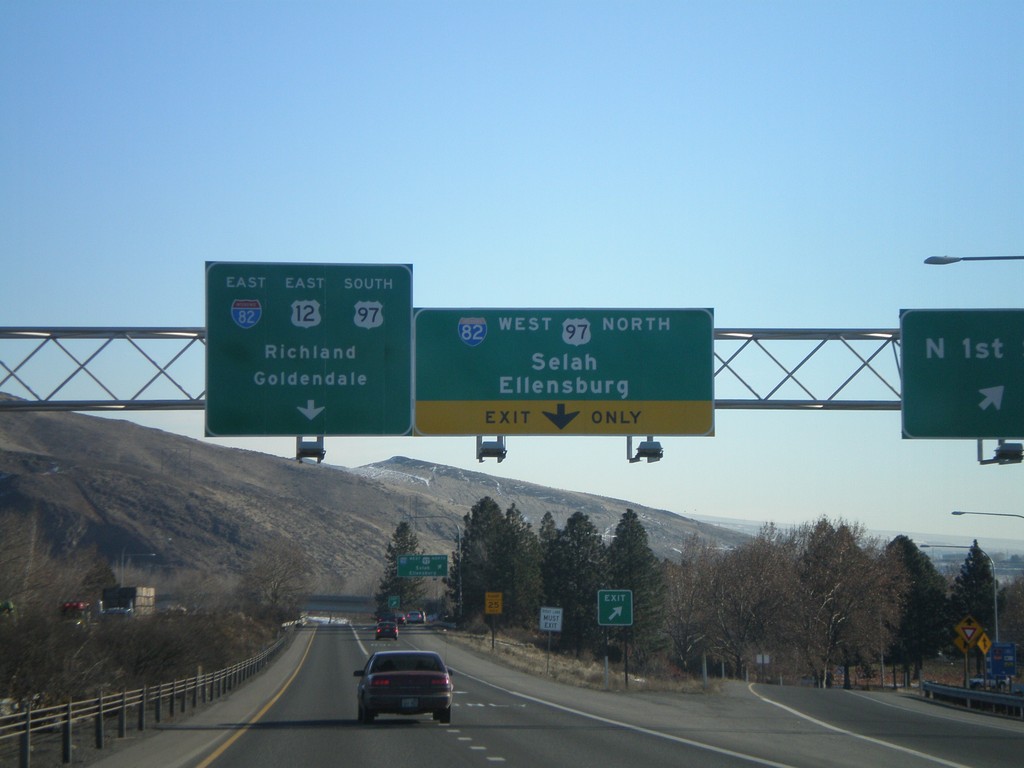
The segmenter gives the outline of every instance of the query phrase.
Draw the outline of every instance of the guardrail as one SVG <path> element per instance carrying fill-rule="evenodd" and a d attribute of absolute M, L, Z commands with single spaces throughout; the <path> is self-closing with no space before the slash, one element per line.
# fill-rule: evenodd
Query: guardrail
<path fill-rule="evenodd" d="M 58 737 L 62 764 L 70 764 L 73 759 L 74 735 L 82 723 L 92 730 L 95 749 L 103 750 L 105 746 L 109 721 L 116 718 L 116 737 L 127 737 L 131 722 L 139 733 L 145 731 L 150 717 L 156 723 L 175 716 L 220 698 L 262 670 L 282 648 L 288 637 L 283 634 L 276 642 L 254 657 L 223 669 L 153 686 L 111 693 L 98 692 L 96 697 L 54 706 L 35 708 L 27 706 L 20 712 L 0 717 L 0 763 L 4 763 L 4 756 L 17 752 L 20 768 L 30 768 L 37 737 L 53 744 Z"/>
<path fill-rule="evenodd" d="M 940 701 L 952 703 L 971 709 L 983 710 L 1015 717 L 1024 720 L 1024 695 L 1003 694 L 987 691 L 951 686 L 942 685 L 925 681 L 922 685 L 922 691 L 925 697 Z"/>

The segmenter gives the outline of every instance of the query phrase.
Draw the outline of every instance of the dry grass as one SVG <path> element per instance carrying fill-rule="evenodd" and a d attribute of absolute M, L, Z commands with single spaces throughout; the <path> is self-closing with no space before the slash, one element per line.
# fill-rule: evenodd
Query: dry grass
<path fill-rule="evenodd" d="M 622 664 L 609 664 L 607 679 L 603 660 L 581 660 L 552 651 L 549 655 L 546 649 L 530 639 L 499 634 L 495 637 L 493 650 L 491 635 L 449 630 L 449 639 L 512 669 L 569 685 L 598 690 L 627 691 Z M 717 681 L 711 680 L 706 691 L 699 680 L 666 673 L 650 673 L 640 676 L 630 674 L 628 691 L 648 691 L 690 693 L 718 692 Z"/>

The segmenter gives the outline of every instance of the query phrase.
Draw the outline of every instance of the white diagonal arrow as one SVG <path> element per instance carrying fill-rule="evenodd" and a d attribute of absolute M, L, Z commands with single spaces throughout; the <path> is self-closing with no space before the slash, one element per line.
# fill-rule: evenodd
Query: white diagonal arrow
<path fill-rule="evenodd" d="M 616 618 L 622 614 L 623 608 L 622 606 L 617 606 L 609 613 L 608 620 L 610 621 Z"/>
<path fill-rule="evenodd" d="M 986 410 L 990 405 L 994 406 L 995 410 L 1000 410 L 1005 387 L 1001 385 L 978 390 L 980 393 L 985 396 L 978 406 L 982 410 Z"/>
<path fill-rule="evenodd" d="M 325 408 L 324 406 L 316 407 L 314 400 L 310 399 L 305 407 L 297 406 L 297 409 L 310 420 L 312 420 L 322 412 Z"/>

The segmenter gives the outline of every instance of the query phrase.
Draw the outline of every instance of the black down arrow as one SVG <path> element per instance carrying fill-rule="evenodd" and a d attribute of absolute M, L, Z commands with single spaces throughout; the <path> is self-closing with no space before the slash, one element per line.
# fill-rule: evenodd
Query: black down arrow
<path fill-rule="evenodd" d="M 555 413 L 544 411 L 543 414 L 560 430 L 564 429 L 575 417 L 579 415 L 579 411 L 575 411 L 570 413 L 566 413 L 566 408 L 564 403 L 559 403 Z"/>

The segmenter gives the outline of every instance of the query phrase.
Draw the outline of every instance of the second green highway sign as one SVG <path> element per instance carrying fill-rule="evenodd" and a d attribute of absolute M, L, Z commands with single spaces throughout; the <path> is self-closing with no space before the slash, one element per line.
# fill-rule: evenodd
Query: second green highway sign
<path fill-rule="evenodd" d="M 546 435 L 561 434 L 590 435 L 713 435 L 713 312 L 709 309 L 590 309 L 418 309 L 416 315 L 416 432 L 427 435 L 494 434 Z"/>

